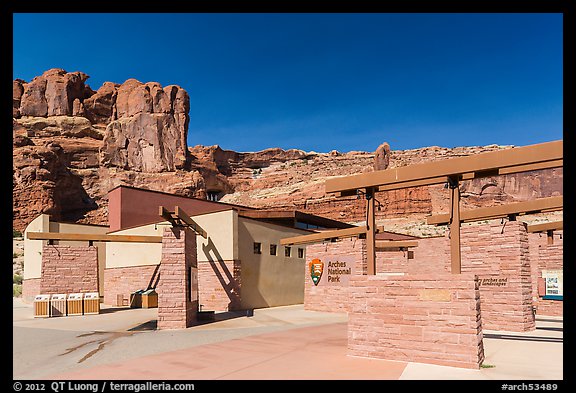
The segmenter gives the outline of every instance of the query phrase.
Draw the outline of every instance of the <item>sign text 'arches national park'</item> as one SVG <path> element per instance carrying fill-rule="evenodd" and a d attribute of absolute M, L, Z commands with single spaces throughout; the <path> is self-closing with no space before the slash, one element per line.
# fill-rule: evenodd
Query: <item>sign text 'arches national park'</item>
<path fill-rule="evenodd" d="M 355 261 L 353 257 L 349 256 L 340 256 L 336 257 L 327 257 L 322 259 L 316 258 L 309 262 L 308 269 L 312 282 L 314 286 L 333 285 L 342 285 L 347 286 L 351 275 L 355 274 Z"/>

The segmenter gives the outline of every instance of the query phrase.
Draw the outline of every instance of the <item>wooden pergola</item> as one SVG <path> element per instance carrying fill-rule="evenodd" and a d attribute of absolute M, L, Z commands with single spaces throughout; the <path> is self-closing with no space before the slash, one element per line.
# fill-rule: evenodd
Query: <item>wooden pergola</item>
<path fill-rule="evenodd" d="M 450 189 L 450 211 L 449 216 L 451 256 L 451 272 L 458 275 L 461 271 L 460 232 L 461 221 L 459 204 L 460 198 L 460 181 L 536 170 L 563 167 L 563 140 L 550 142 L 456 158 L 348 176 L 330 179 L 325 181 L 325 193 L 335 193 L 338 197 L 364 194 L 367 201 L 367 214 L 366 229 L 368 274 L 374 275 L 376 271 L 376 258 L 375 253 L 376 247 L 375 200 L 374 196 L 376 191 L 387 191 L 419 186 L 439 184 L 446 184 Z"/>
<path fill-rule="evenodd" d="M 460 218 L 461 222 L 469 222 L 507 217 L 512 221 L 516 220 L 516 216 L 563 210 L 563 196 L 554 196 L 556 197 L 540 198 L 535 200 L 512 203 L 496 206 L 460 211 Z M 427 224 L 432 225 L 444 225 L 450 223 L 450 213 L 432 215 L 427 218 Z"/>
<path fill-rule="evenodd" d="M 280 240 L 280 245 L 311 244 L 326 241 L 335 241 L 341 239 L 355 237 L 365 237 L 369 229 L 365 226 L 356 227 L 336 230 L 324 231 L 307 235 L 284 238 Z M 408 248 L 418 247 L 418 240 L 376 240 L 375 245 L 376 249 L 385 251 L 400 250 L 404 250 Z M 376 233 L 381 233 L 385 232 L 383 226 L 376 228 Z"/>
<path fill-rule="evenodd" d="M 547 232 L 547 240 L 548 244 L 553 244 L 554 240 L 553 239 L 554 231 L 563 229 L 563 220 L 559 220 L 561 221 L 557 221 L 537 224 L 531 224 L 527 226 L 527 231 L 530 233 L 538 233 Z"/>

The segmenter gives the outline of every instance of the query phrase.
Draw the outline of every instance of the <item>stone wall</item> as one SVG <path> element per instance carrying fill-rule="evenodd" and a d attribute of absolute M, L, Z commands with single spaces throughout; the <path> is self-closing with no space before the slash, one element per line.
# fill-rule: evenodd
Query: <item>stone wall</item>
<path fill-rule="evenodd" d="M 410 274 L 415 273 L 421 274 L 426 273 L 438 273 L 440 269 L 445 272 L 450 272 L 450 256 L 449 241 L 447 237 L 433 237 L 418 239 L 418 247 L 411 248 L 407 251 L 377 251 L 376 256 L 377 262 L 376 271 L 390 273 L 406 273 Z M 408 257 L 410 251 L 412 255 L 412 259 Z"/>
<path fill-rule="evenodd" d="M 145 289 L 156 288 L 159 278 L 159 265 L 149 265 L 145 266 L 139 266 L 112 268 L 105 269 L 104 274 L 104 303 L 108 305 L 121 306 L 124 304 L 118 302 L 118 295 L 122 295 L 123 298 L 129 301 L 130 294 L 138 290 Z"/>
<path fill-rule="evenodd" d="M 498 222 L 482 225 L 464 225 L 461 229 L 462 272 L 476 273 L 481 280 L 482 317 L 485 329 L 520 331 L 527 331 L 535 328 L 535 321 L 532 308 L 532 290 L 528 238 L 525 225 L 520 222 L 511 221 L 504 224 Z M 377 275 L 385 273 L 408 274 L 436 274 L 440 272 L 450 273 L 450 250 L 448 237 L 418 239 L 418 247 L 412 249 L 414 258 L 408 259 L 407 251 L 377 251 Z M 321 283 L 316 287 L 312 282 L 307 268 L 305 278 L 305 309 L 324 311 L 349 312 L 347 286 L 326 286 Z M 307 247 L 307 262 L 315 258 L 325 259 L 334 255 L 354 256 L 357 265 L 361 266 L 365 251 L 365 241 L 357 240 L 363 247 L 353 247 L 354 243 L 349 238 L 338 242 L 312 245 Z M 356 275 L 366 271 L 357 269 Z"/>
<path fill-rule="evenodd" d="M 22 286 L 22 299 L 24 303 L 32 303 L 36 295 L 40 294 L 40 284 L 41 278 L 34 278 L 32 279 L 24 279 Z"/>
<path fill-rule="evenodd" d="M 160 276 L 156 291 L 158 295 L 158 319 L 157 325 L 158 329 L 176 329 L 189 327 L 196 321 L 198 308 L 198 283 L 197 260 L 196 235 L 191 229 L 175 228 L 165 228 L 162 240 L 162 257 L 160 267 Z"/>
<path fill-rule="evenodd" d="M 310 273 L 309 264 L 314 258 L 319 258 L 323 260 L 330 256 L 345 256 L 353 258 L 355 263 L 355 274 L 358 275 L 366 274 L 366 244 L 365 240 L 359 239 L 344 239 L 341 241 L 333 243 L 307 245 L 306 249 L 307 261 L 305 272 L 305 283 L 304 306 L 305 310 L 337 312 L 348 312 L 350 308 L 348 288 L 348 285 L 334 285 L 330 286 L 326 285 L 322 282 L 317 287 L 313 284 Z"/>
<path fill-rule="evenodd" d="M 240 261 L 203 261 L 198 263 L 198 281 L 199 301 L 202 310 L 229 311 L 240 309 L 241 273 L 241 268 Z"/>
<path fill-rule="evenodd" d="M 97 248 L 93 246 L 82 246 L 44 245 L 42 251 L 42 264 L 40 284 L 40 294 L 62 294 L 77 293 L 98 292 L 99 285 L 98 278 L 98 263 Z"/>
<path fill-rule="evenodd" d="M 563 270 L 563 244 L 561 240 L 559 242 L 556 238 L 554 244 L 543 244 L 539 245 L 538 254 L 538 278 L 542 277 L 542 270 Z M 537 312 L 538 315 L 558 316 L 563 316 L 563 301 L 559 300 L 555 300 L 543 299 L 542 297 L 538 297 L 536 302 Z"/>
<path fill-rule="evenodd" d="M 518 331 L 527 331 L 535 329 L 535 320 L 533 312 L 531 274 L 528 241 L 525 223 L 517 221 L 510 221 L 502 224 L 498 223 L 483 225 L 462 226 L 461 233 L 462 271 L 477 274 L 480 280 L 480 290 L 482 305 L 483 329 Z"/>
<path fill-rule="evenodd" d="M 477 280 L 473 274 L 465 273 L 458 275 L 447 273 L 398 276 L 355 276 L 350 279 L 349 301 L 351 305 L 348 324 L 348 355 L 394 360 L 436 364 L 448 366 L 478 369 L 484 359 L 482 326 L 480 315 L 480 295 Z"/>

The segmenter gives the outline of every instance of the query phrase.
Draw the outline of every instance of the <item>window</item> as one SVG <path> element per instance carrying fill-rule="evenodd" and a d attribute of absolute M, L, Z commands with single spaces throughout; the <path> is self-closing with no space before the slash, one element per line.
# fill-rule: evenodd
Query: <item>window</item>
<path fill-rule="evenodd" d="M 287 246 L 285 246 L 285 257 L 290 257 L 291 255 L 291 247 Z"/>
<path fill-rule="evenodd" d="M 275 255 L 273 256 L 277 255 L 277 245 L 275 244 L 270 244 L 270 255 Z"/>
<path fill-rule="evenodd" d="M 298 248 L 298 258 L 304 258 L 304 249 L 302 248 Z"/>
<path fill-rule="evenodd" d="M 308 222 L 297 221 L 295 226 L 296 228 L 305 229 L 328 229 L 326 228 L 318 225 L 307 223 Z"/>
<path fill-rule="evenodd" d="M 212 201 L 218 201 L 219 199 L 220 192 L 218 191 L 207 191 L 207 200 Z"/>
<path fill-rule="evenodd" d="M 254 254 L 261 254 L 261 243 L 257 242 L 254 242 Z"/>

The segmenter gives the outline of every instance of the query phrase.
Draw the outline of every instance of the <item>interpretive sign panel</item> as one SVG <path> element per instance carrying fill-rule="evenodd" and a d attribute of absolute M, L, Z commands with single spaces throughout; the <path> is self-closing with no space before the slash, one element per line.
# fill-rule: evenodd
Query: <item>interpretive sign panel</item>
<path fill-rule="evenodd" d="M 545 281 L 545 298 L 555 299 L 559 299 L 559 300 L 563 298 L 563 270 L 542 270 L 542 276 Z"/>

